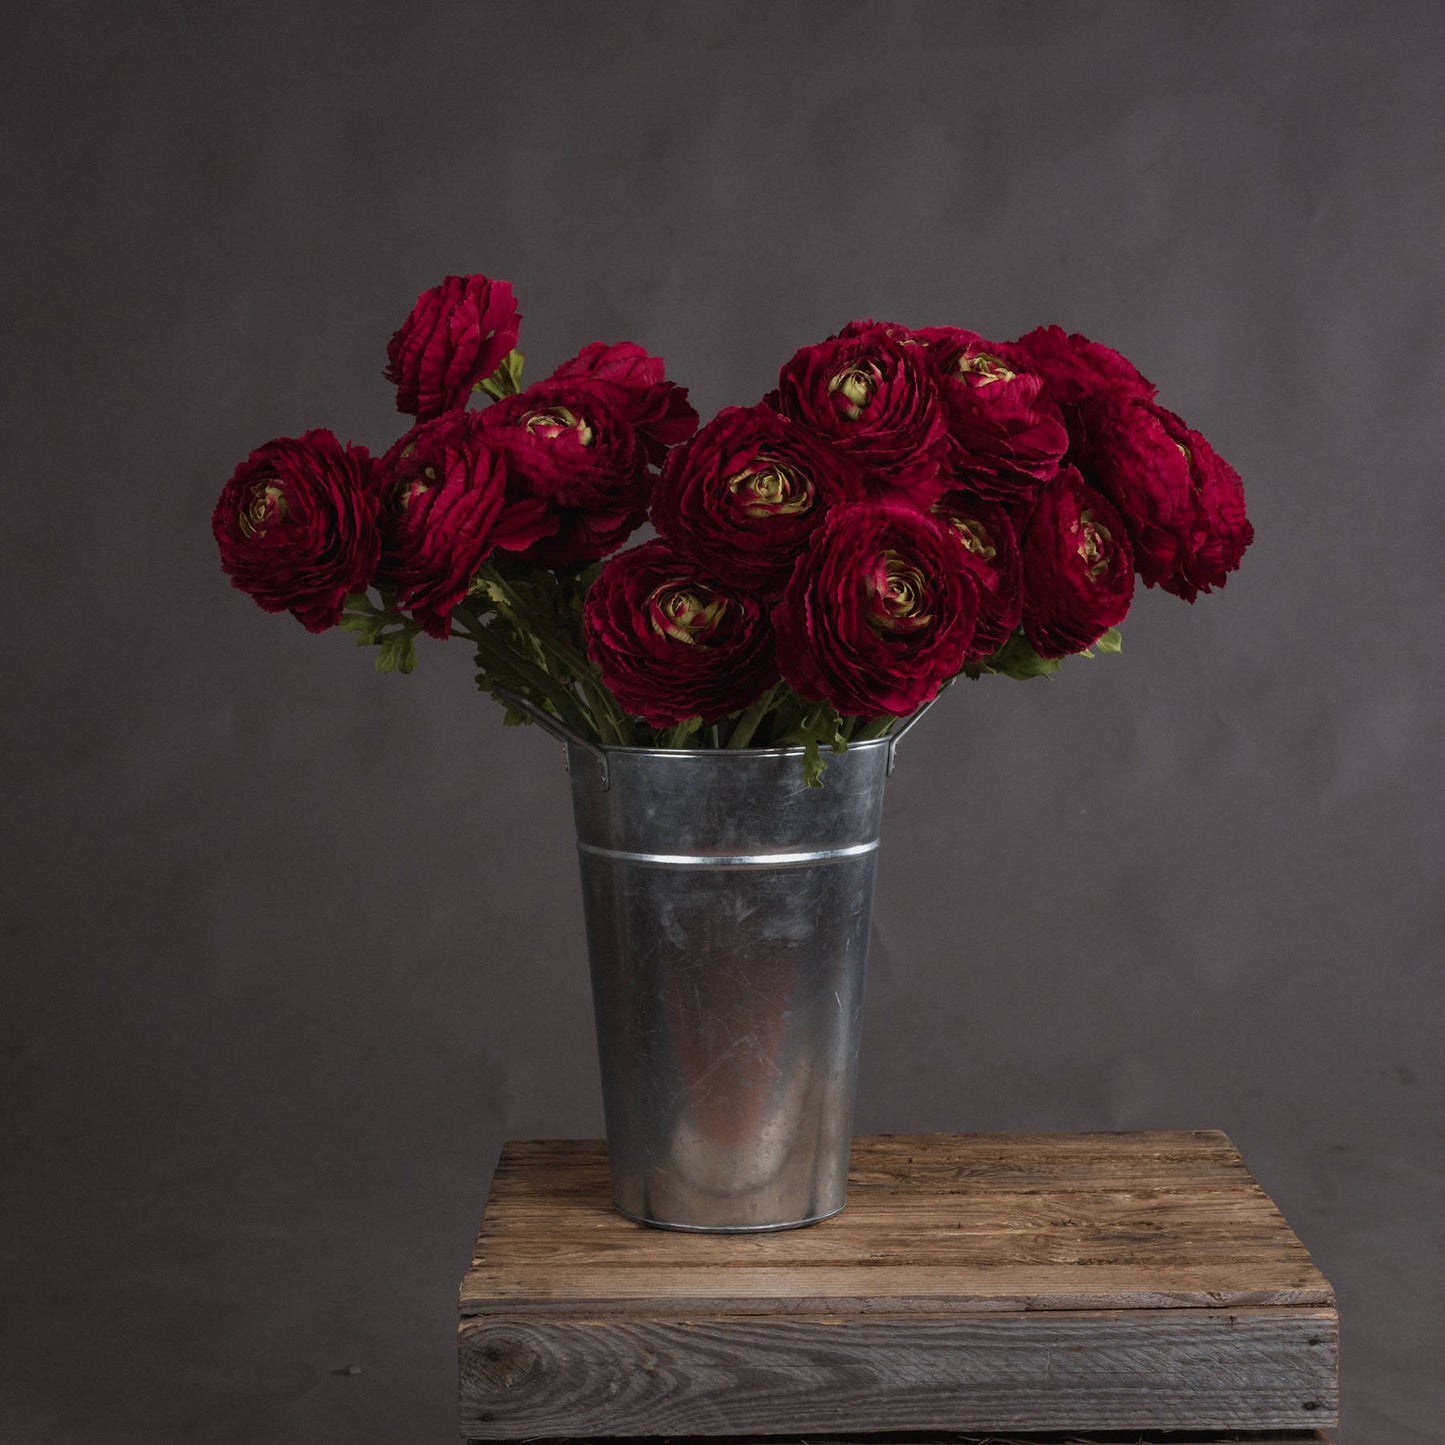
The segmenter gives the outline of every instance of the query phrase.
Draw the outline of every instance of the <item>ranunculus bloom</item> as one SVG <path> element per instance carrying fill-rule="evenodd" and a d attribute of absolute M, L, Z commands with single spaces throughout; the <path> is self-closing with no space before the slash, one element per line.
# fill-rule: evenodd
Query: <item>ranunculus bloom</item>
<path fill-rule="evenodd" d="M 800 425 L 765 405 L 726 408 L 684 445 L 671 451 L 652 496 L 652 521 L 660 535 L 709 574 L 762 594 L 775 593 L 787 579 L 795 560 L 832 505 L 859 499 L 862 489 L 858 474 L 842 453 L 826 445 Z"/>
<path fill-rule="evenodd" d="M 397 386 L 397 409 L 425 421 L 446 411 L 465 407 L 475 384 L 491 376 L 516 345 L 520 320 L 510 283 L 477 276 L 450 276 L 420 296 L 407 319 L 389 342 L 386 378 Z"/>
<path fill-rule="evenodd" d="M 1070 443 L 1063 416 L 1045 390 L 1043 376 L 1005 361 L 1002 347 L 962 328 L 922 328 L 913 335 L 925 346 L 939 376 L 949 432 L 962 455 L 958 470 L 967 475 L 968 485 L 982 496 L 1010 503 L 1031 500 L 1040 485 L 1057 471 Z"/>
<path fill-rule="evenodd" d="M 510 497 L 504 451 L 486 431 L 480 412 L 454 411 L 417 426 L 396 443 L 381 463 L 383 554 L 375 581 L 395 589 L 398 606 L 412 612 L 431 636 L 447 637 L 453 608 L 466 596 L 474 574 L 494 549 L 519 550 L 555 529 L 557 523 L 544 502 L 513 489 Z"/>
<path fill-rule="evenodd" d="M 1126 616 L 1134 590 L 1133 556 L 1123 520 L 1106 499 L 1087 485 L 1075 468 L 1068 467 L 1042 489 L 1025 525 L 1021 545 L 1024 593 L 1022 621 L 1026 638 L 1040 657 L 1056 658 L 1085 649 Z"/>
<path fill-rule="evenodd" d="M 779 666 L 784 678 L 806 699 L 828 702 L 846 716 L 906 715 L 933 698 L 946 680 L 956 674 L 967 659 L 979 607 L 978 588 L 970 568 L 962 563 L 959 543 L 938 520 L 903 504 L 880 503 L 838 508 L 829 515 L 796 565 L 774 611 Z"/>
<path fill-rule="evenodd" d="M 1003 358 L 1016 369 L 1036 372 L 1042 376 L 1050 396 L 1063 406 L 1074 406 L 1105 390 L 1145 400 L 1152 399 L 1157 389 L 1122 354 L 1077 333 L 1069 334 L 1056 325 L 1040 328 L 999 349 Z"/>
<path fill-rule="evenodd" d="M 211 522 L 225 572 L 267 612 L 291 611 L 309 631 L 318 632 L 338 624 L 347 594 L 367 588 L 381 554 L 372 461 L 364 447 L 342 446 L 330 431 L 317 428 L 296 439 L 279 437 L 251 453 L 223 489 Z"/>
<path fill-rule="evenodd" d="M 940 470 L 953 453 L 936 379 L 923 348 L 896 338 L 887 327 L 853 322 L 851 334 L 800 349 L 781 370 L 778 389 L 765 400 L 842 451 L 865 475 L 865 485 L 877 495 L 900 494 L 919 506 L 927 506 L 946 486 Z"/>
<path fill-rule="evenodd" d="M 1019 626 L 1022 614 L 1021 559 L 1016 532 L 1005 508 L 964 488 L 952 489 L 933 505 L 933 512 L 958 539 L 965 553 L 965 562 L 979 589 L 979 609 L 977 623 L 966 661 L 977 662 L 997 650 Z"/>
<path fill-rule="evenodd" d="M 548 381 L 595 387 L 638 432 L 653 465 L 661 466 L 669 448 L 687 440 L 696 431 L 700 417 L 687 400 L 687 389 L 666 380 L 663 359 L 650 356 L 642 346 L 629 342 L 610 345 L 597 341 L 583 348 L 579 355 L 555 369 Z"/>
<path fill-rule="evenodd" d="M 1234 468 L 1218 455 L 1202 435 L 1188 428 L 1174 413 L 1165 411 L 1160 420 L 1189 462 L 1191 484 L 1200 517 L 1191 553 L 1161 586 L 1192 603 L 1200 590 L 1206 592 L 1225 585 L 1228 573 L 1238 568 L 1245 550 L 1253 542 L 1254 530 L 1247 517 L 1242 482 Z"/>
<path fill-rule="evenodd" d="M 645 450 L 636 432 L 606 398 L 603 388 L 547 381 L 535 384 L 519 395 L 505 397 L 480 412 L 486 430 L 505 448 L 509 475 L 546 503 L 558 522 L 556 532 L 531 546 L 523 555 L 536 566 L 552 568 L 599 559 L 618 547 L 644 521 L 652 479 Z"/>
<path fill-rule="evenodd" d="M 1115 505 L 1128 527 L 1138 573 L 1147 586 L 1157 585 L 1192 602 L 1199 591 L 1223 585 L 1228 571 L 1235 570 L 1252 536 L 1239 478 L 1199 434 L 1190 430 L 1177 415 L 1151 402 L 1104 394 L 1080 408 L 1081 432 L 1080 458 L 1091 483 Z"/>
<path fill-rule="evenodd" d="M 622 706 L 655 727 L 669 726 L 699 716 L 707 723 L 744 709 L 777 680 L 771 628 L 762 603 L 706 577 L 659 539 L 610 558 L 588 592 L 583 610 L 588 653 Z"/>

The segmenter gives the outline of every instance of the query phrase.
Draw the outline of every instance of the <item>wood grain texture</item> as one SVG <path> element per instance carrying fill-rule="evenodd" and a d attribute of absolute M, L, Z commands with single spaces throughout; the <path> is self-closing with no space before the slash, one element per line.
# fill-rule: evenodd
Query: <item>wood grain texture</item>
<path fill-rule="evenodd" d="M 463 1425 L 477 1439 L 572 1435 L 792 1433 L 859 1429 L 928 1430 L 952 1422 L 977 1431 L 1189 1426 L 1301 1428 L 1335 1413 L 1333 1321 L 1329 1311 L 1202 1311 L 1194 1310 L 851 1318 L 818 1316 L 547 1321 L 495 1317 L 469 1322 L 462 1331 Z"/>
<path fill-rule="evenodd" d="M 698 1235 L 646 1229 L 612 1211 L 604 1148 L 599 1142 L 537 1141 L 505 1146 L 461 1300 L 460 1360 L 464 1434 L 480 1439 L 769 1435 L 917 1431 L 1289 1430 L 1302 1442 L 1335 1423 L 1337 1321 L 1329 1286 L 1223 1134 L 1208 1132 L 1058 1136 L 886 1136 L 856 1140 L 848 1210 L 804 1231 L 759 1235 Z"/>
<path fill-rule="evenodd" d="M 1063 1432 L 985 1433 L 928 1432 L 832 1435 L 795 1437 L 745 1435 L 731 1438 L 728 1445 L 1335 1445 L 1335 1435 L 1328 1431 L 1253 1431 L 1216 1430 L 1198 1431 L 1116 1431 L 1080 1433 L 1072 1430 Z M 708 1437 L 632 1437 L 629 1445 L 701 1445 Z M 569 1437 L 552 1441 L 548 1445 L 586 1445 L 606 1437 Z"/>
<path fill-rule="evenodd" d="M 855 1141 L 848 1207 L 840 1216 L 804 1230 L 765 1235 L 692 1235 L 640 1227 L 612 1211 L 604 1145 L 599 1141 L 535 1141 L 505 1145 L 460 1304 L 462 1314 L 596 1311 L 649 1315 L 657 1305 L 711 1312 L 918 1312 L 1161 1307 L 1331 1306 L 1331 1289 L 1223 1133 L 1209 1132 L 1026 1136 L 876 1136 Z"/>

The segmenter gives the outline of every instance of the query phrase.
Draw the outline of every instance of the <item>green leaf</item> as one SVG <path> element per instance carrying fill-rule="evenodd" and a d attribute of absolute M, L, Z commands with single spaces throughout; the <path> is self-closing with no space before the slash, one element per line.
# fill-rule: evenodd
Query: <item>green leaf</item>
<path fill-rule="evenodd" d="M 803 767 L 805 787 L 818 788 L 823 787 L 822 778 L 827 766 L 821 756 L 818 739 L 810 736 L 805 745 Z"/>
<path fill-rule="evenodd" d="M 1117 628 L 1110 628 L 1093 644 L 1101 654 L 1118 654 L 1121 650 L 1121 637 Z"/>
<path fill-rule="evenodd" d="M 341 629 L 356 635 L 358 645 L 363 646 L 374 644 L 385 623 L 381 618 L 345 613 L 338 624 Z"/>
<path fill-rule="evenodd" d="M 1008 640 L 987 662 L 989 670 L 1020 680 L 1027 680 L 1037 677 L 1051 675 L 1059 670 L 1060 659 L 1042 659 L 1020 631 L 1012 635 Z"/>
<path fill-rule="evenodd" d="M 404 674 L 409 674 L 415 671 L 417 664 L 417 656 L 415 644 L 415 634 L 407 631 L 398 641 L 397 651 L 398 655 L 398 670 Z"/>
<path fill-rule="evenodd" d="M 481 390 L 494 399 L 500 399 L 505 396 L 519 393 L 522 389 L 521 377 L 524 358 L 521 352 L 514 348 L 490 377 L 475 384 L 474 390 Z"/>

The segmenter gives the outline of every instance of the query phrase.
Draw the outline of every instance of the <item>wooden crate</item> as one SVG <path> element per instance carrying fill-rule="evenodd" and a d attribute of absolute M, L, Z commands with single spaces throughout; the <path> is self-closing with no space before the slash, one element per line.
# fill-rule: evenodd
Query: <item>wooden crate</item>
<path fill-rule="evenodd" d="M 1205 1432 L 1173 1441 L 1322 1440 L 1337 1418 L 1337 1317 L 1330 1287 L 1223 1133 L 1210 1131 L 1074 1135 L 928 1135 L 860 1137 L 854 1145 L 848 1209 L 809 1229 L 771 1234 L 709 1235 L 652 1230 L 612 1211 L 604 1144 L 596 1141 L 527 1141 L 504 1146 L 472 1262 L 460 1289 L 460 1375 L 463 1434 L 473 1440 L 639 1436 L 787 1437 L 918 1432 L 950 1436 L 1055 1432 L 1054 1439 L 1151 1439 L 1150 1432 Z"/>

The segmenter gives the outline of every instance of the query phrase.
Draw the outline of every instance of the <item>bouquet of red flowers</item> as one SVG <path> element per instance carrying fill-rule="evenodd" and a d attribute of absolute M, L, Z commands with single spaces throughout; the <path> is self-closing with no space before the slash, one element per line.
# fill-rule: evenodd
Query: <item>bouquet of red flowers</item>
<path fill-rule="evenodd" d="M 267 442 L 240 465 L 223 491 L 212 521 L 225 571 L 267 611 L 290 611 L 312 632 L 339 626 L 379 649 L 379 670 L 413 670 L 417 634 L 464 638 L 475 650 L 479 686 L 509 705 L 519 698 L 601 744 L 672 748 L 804 745 L 810 783 L 822 773 L 821 748 L 884 735 L 960 675 L 1046 676 L 1065 655 L 1113 652 L 1138 579 L 1188 600 L 1224 584 L 1253 537 L 1238 475 L 1199 434 L 1154 400 L 1156 388 L 1118 352 L 1053 326 L 1001 343 L 964 329 L 856 321 L 783 364 L 776 389 L 752 406 L 726 408 L 704 427 L 682 389 L 640 345 L 592 343 L 545 379 L 522 389 L 516 303 L 507 282 L 452 276 L 422 295 L 389 346 L 387 376 L 414 425 L 379 459 L 323 430 Z M 619 551 L 648 520 L 657 536 Z"/>

